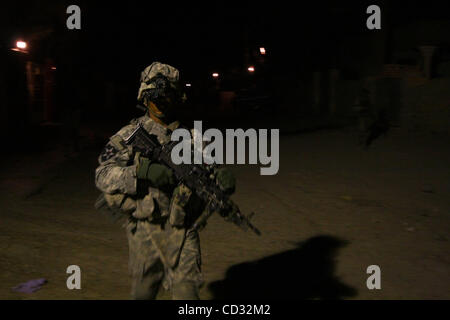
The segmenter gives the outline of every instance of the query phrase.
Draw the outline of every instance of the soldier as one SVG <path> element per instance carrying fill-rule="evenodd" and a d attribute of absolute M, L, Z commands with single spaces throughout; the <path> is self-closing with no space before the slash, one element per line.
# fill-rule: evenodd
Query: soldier
<path fill-rule="evenodd" d="M 99 157 L 99 165 L 95 173 L 96 187 L 102 191 L 109 207 L 115 208 L 128 216 L 125 224 L 129 247 L 129 269 L 132 279 L 132 299 L 155 299 L 161 284 L 166 289 L 171 291 L 173 299 L 199 299 L 199 289 L 202 283 L 200 246 L 198 232 L 191 227 L 206 206 L 190 189 L 176 181 L 172 172 L 169 168 L 143 157 L 129 146 L 124 144 L 124 141 L 140 123 L 150 134 L 156 135 L 161 144 L 169 143 L 171 132 L 180 125 L 175 119 L 177 111 L 183 104 L 185 97 L 179 84 L 179 71 L 170 65 L 154 62 L 142 72 L 140 88 L 138 94 L 138 102 L 148 110 L 145 115 L 132 121 L 112 136 Z M 230 194 L 234 192 L 235 182 L 233 175 L 227 169 L 216 169 L 216 180 L 222 190 Z"/>

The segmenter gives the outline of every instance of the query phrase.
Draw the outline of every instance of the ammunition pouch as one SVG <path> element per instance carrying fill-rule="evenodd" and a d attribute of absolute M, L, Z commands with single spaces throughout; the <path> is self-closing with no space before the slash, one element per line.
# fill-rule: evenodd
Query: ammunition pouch
<path fill-rule="evenodd" d="M 172 197 L 170 205 L 169 214 L 169 221 L 170 225 L 175 226 L 173 227 L 181 228 L 185 226 L 185 218 L 186 214 L 185 209 L 186 206 L 189 201 L 192 194 L 192 191 L 184 185 L 180 185 L 175 188 Z"/>

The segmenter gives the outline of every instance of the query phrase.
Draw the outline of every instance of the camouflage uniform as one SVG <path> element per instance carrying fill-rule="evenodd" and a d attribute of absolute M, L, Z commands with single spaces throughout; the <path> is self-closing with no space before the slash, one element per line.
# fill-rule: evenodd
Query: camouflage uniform
<path fill-rule="evenodd" d="M 132 297 L 136 299 L 154 299 L 161 284 L 167 289 L 171 290 L 173 299 L 198 299 L 198 289 L 202 283 L 201 270 L 201 258 L 198 232 L 192 227 L 199 216 L 205 213 L 205 204 L 199 197 L 183 184 L 177 184 L 170 169 L 144 157 L 123 142 L 140 125 L 149 133 L 156 136 L 161 144 L 169 142 L 172 131 L 178 126 L 178 122 L 172 122 L 177 115 L 176 108 L 183 106 L 186 97 L 180 87 L 178 69 L 155 61 L 141 73 L 141 83 L 137 99 L 141 105 L 146 106 L 147 115 L 134 120 L 111 137 L 98 159 L 100 164 L 95 173 L 96 186 L 102 191 L 103 197 L 99 198 L 103 207 L 105 200 L 111 212 L 128 215 L 126 226 L 129 248 L 129 268 L 132 278 Z M 222 191 L 230 195 L 234 192 L 235 184 L 234 176 L 228 171 L 218 168 L 214 165 L 208 165 L 208 171 L 213 170 L 218 184 Z M 237 206 L 231 206 L 229 210 L 237 210 Z"/>
<path fill-rule="evenodd" d="M 176 123 L 170 124 L 167 129 L 146 115 L 133 121 L 112 136 L 98 159 L 100 164 L 95 173 L 96 185 L 104 194 L 109 206 L 117 208 L 122 212 L 129 215 L 126 227 L 129 246 L 129 268 L 132 278 L 132 298 L 137 299 L 151 299 L 155 298 L 161 282 L 166 289 L 170 289 L 174 299 L 198 299 L 198 289 L 202 283 L 200 246 L 198 233 L 190 228 L 193 221 L 202 211 L 204 204 L 187 188 L 181 185 L 170 191 L 163 191 L 144 184 L 136 177 L 136 170 L 140 155 L 124 144 L 123 140 L 129 136 L 139 123 L 150 133 L 156 135 L 162 145 L 170 140 L 170 134 Z"/>

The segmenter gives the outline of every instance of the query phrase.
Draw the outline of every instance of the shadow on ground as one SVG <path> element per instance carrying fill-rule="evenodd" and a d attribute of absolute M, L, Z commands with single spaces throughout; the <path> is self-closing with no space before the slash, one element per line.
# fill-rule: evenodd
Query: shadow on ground
<path fill-rule="evenodd" d="M 345 246 L 347 242 L 331 236 L 317 236 L 299 244 L 298 248 L 270 256 L 251 262 L 244 263 L 233 266 L 228 269 L 225 279 L 211 283 L 208 287 L 212 294 L 214 299 L 225 299 L 229 298 L 242 299 L 338 299 L 356 296 L 356 290 L 339 281 L 335 274 L 335 257 L 339 248 Z"/>

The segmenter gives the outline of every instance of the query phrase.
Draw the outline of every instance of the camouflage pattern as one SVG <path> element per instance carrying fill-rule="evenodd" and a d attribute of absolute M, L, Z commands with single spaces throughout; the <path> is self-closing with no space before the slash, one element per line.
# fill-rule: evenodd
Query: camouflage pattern
<path fill-rule="evenodd" d="M 161 74 L 168 78 L 170 81 L 177 82 L 179 79 L 179 71 L 175 68 L 169 65 L 158 62 L 153 62 L 151 65 L 145 68 L 141 75 L 140 81 L 141 83 L 138 93 L 137 99 L 140 100 L 142 97 L 142 92 L 148 89 L 155 88 L 153 83 L 148 84 L 149 81 L 157 75 Z"/>
<path fill-rule="evenodd" d="M 169 221 L 170 225 L 177 227 L 182 227 L 185 222 L 185 209 L 192 195 L 192 191 L 184 185 L 179 185 L 174 191 L 172 197 L 172 204 L 171 202 Z"/>
<path fill-rule="evenodd" d="M 161 283 L 166 289 L 172 289 L 174 298 L 193 299 L 198 298 L 198 289 L 202 282 L 199 238 L 197 232 L 190 229 L 190 224 L 186 216 L 194 219 L 200 215 L 205 206 L 194 197 L 189 189 L 182 185 L 178 186 L 171 194 L 167 194 L 161 190 L 147 186 L 141 187 L 136 177 L 136 169 L 140 154 L 134 154 L 130 148 L 122 143 L 140 123 L 148 132 L 157 136 L 160 143 L 164 144 L 170 141 L 170 130 L 159 124 L 146 115 L 135 120 L 117 132 L 109 141 L 98 159 L 100 166 L 96 169 L 95 176 L 96 185 L 105 195 L 105 199 L 109 205 L 118 208 L 129 217 L 125 225 L 129 246 L 129 270 L 132 277 L 132 296 L 136 299 L 150 299 L 155 297 Z M 171 123 L 170 128 L 177 126 Z"/>

